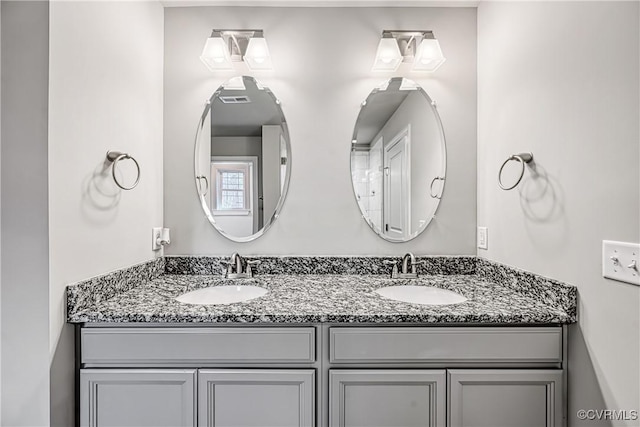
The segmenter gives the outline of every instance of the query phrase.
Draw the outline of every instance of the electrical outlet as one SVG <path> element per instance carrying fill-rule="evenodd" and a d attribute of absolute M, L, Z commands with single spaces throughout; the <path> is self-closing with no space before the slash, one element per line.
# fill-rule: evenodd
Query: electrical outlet
<path fill-rule="evenodd" d="M 611 241 L 604 240 L 602 247 L 602 255 L 603 277 L 640 286 L 640 244 Z"/>
<path fill-rule="evenodd" d="M 152 250 L 156 251 L 161 250 L 162 246 L 159 242 L 162 235 L 162 232 L 163 228 L 161 227 L 153 227 L 152 230 Z"/>
<path fill-rule="evenodd" d="M 477 247 L 480 249 L 488 249 L 488 228 L 486 227 L 478 227 L 477 230 Z"/>

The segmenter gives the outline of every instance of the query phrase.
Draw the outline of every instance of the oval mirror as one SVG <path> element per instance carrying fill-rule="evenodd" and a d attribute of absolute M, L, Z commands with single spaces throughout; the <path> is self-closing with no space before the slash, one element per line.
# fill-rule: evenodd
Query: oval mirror
<path fill-rule="evenodd" d="M 372 91 L 363 103 L 355 125 L 351 149 L 351 170 L 354 193 L 363 216 L 373 231 L 386 240 L 394 242 L 406 242 L 416 237 L 425 230 L 435 214 L 444 190 L 446 163 L 445 139 L 441 122 L 434 104 L 424 90 L 413 81 L 403 78 L 392 78 Z"/>
<path fill-rule="evenodd" d="M 217 89 L 208 102 L 199 123 L 195 146 L 195 183 L 202 209 L 211 223 L 222 235 L 236 242 L 252 241 L 262 235 L 276 219 L 284 202 L 288 187 L 290 171 L 290 143 L 286 121 L 278 100 L 271 91 L 251 77 L 245 76 L 233 78 Z"/>

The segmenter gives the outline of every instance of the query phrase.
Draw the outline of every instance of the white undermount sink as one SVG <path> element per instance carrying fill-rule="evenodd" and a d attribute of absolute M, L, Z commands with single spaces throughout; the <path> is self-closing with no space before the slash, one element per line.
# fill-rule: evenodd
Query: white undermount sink
<path fill-rule="evenodd" d="M 390 286 L 378 289 L 375 292 L 386 298 L 398 301 L 417 304 L 430 305 L 448 305 L 461 303 L 467 301 L 467 298 L 455 292 L 448 290 L 435 287 L 408 285 L 403 285 L 399 286 Z"/>
<path fill-rule="evenodd" d="M 268 293 L 267 289 L 258 286 L 246 285 L 225 285 L 221 286 L 215 286 L 199 289 L 181 295 L 176 298 L 177 301 L 188 304 L 212 305 L 221 304 L 228 304 L 248 301 L 263 296 Z"/>

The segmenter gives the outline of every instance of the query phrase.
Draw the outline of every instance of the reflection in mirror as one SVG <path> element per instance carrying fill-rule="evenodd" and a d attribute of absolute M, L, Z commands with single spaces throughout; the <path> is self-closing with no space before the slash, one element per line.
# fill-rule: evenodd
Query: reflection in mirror
<path fill-rule="evenodd" d="M 434 104 L 423 89 L 413 81 L 402 78 L 393 78 L 371 92 L 363 104 L 356 123 L 351 149 L 351 170 L 354 193 L 364 218 L 372 229 L 381 237 L 391 242 L 403 242 L 413 239 L 423 231 L 435 215 L 444 188 L 446 164 L 445 140 L 442 125 Z"/>
<path fill-rule="evenodd" d="M 208 102 L 200 121 L 196 138 L 195 157 L 196 186 L 201 204 L 205 214 L 213 226 L 222 234 L 233 241 L 242 242 L 250 241 L 262 235 L 277 218 L 287 192 L 290 170 L 290 143 L 286 121 L 277 99 L 269 89 L 260 85 L 253 77 L 242 76 L 233 78 L 217 89 Z"/>

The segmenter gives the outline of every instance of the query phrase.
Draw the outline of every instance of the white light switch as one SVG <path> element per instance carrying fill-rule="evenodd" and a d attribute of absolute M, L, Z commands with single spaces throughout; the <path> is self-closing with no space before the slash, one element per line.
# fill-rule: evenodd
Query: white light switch
<path fill-rule="evenodd" d="M 477 231 L 477 247 L 481 249 L 488 249 L 488 228 L 486 227 L 478 227 Z"/>
<path fill-rule="evenodd" d="M 604 240 L 603 243 L 602 259 L 603 269 L 603 277 L 640 286 L 640 244 L 611 241 Z"/>

